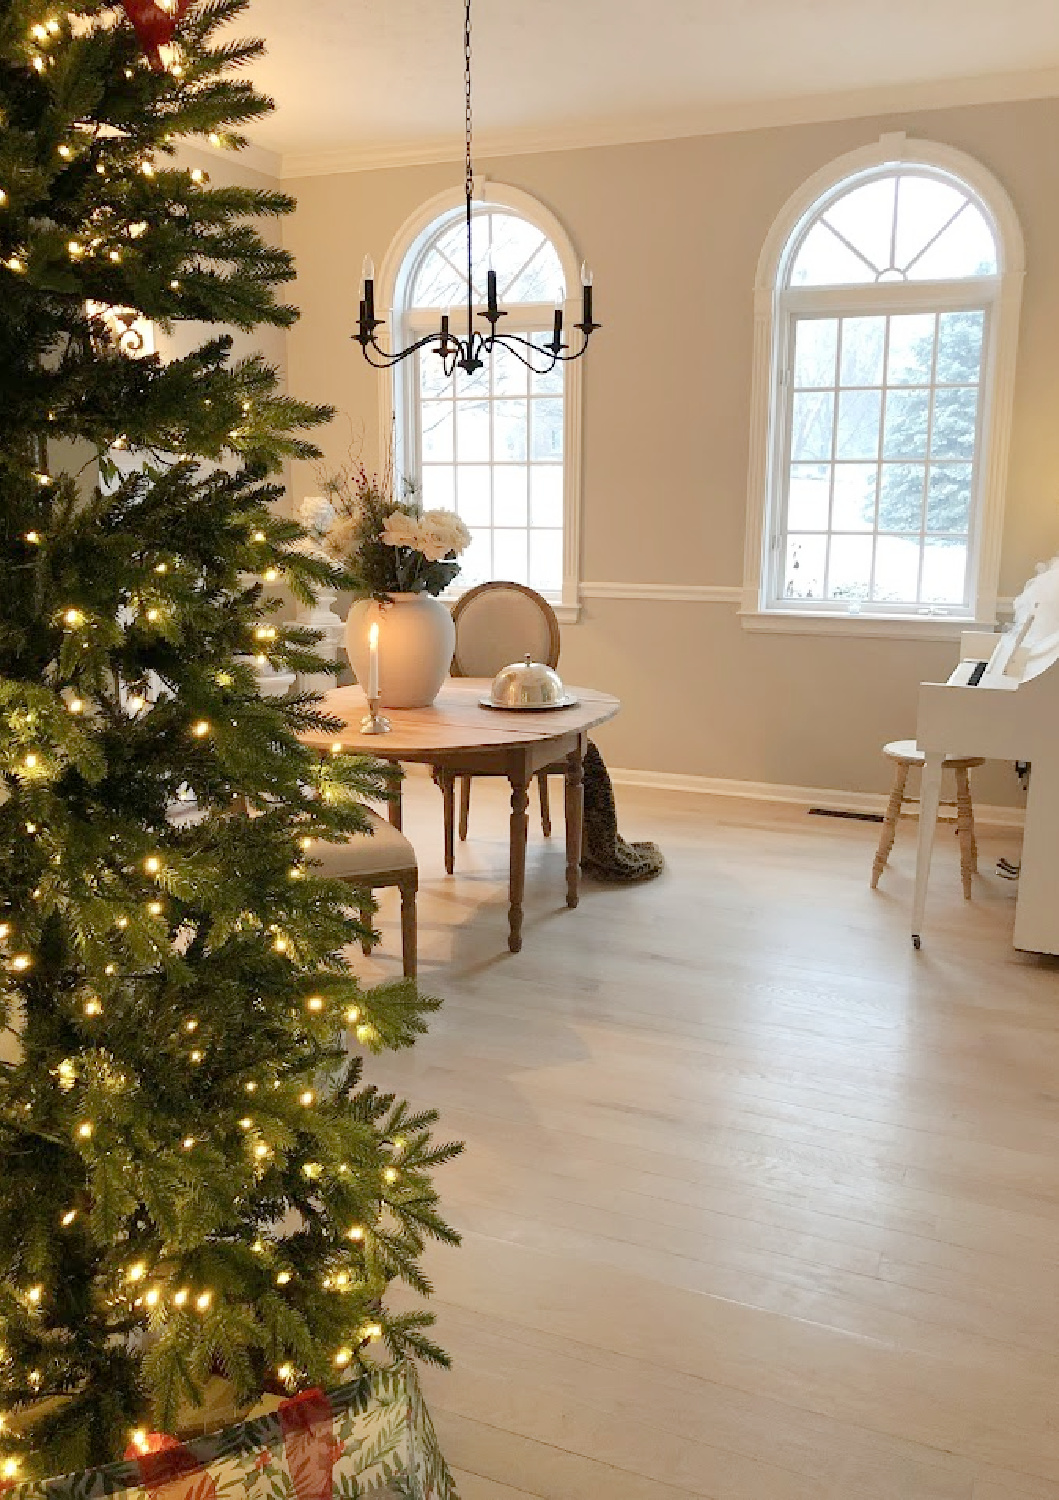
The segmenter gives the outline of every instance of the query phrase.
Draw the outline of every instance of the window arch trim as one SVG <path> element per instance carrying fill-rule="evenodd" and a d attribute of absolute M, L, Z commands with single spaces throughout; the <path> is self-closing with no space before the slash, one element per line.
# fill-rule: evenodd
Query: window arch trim
<path fill-rule="evenodd" d="M 741 615 L 745 628 L 805 631 L 837 630 L 853 634 L 954 635 L 973 621 L 967 616 L 932 619 L 925 610 L 906 615 L 851 615 L 833 611 L 769 608 L 770 547 L 777 487 L 776 418 L 788 312 L 802 299 L 879 307 L 931 300 L 940 306 L 938 295 L 958 282 L 881 283 L 825 288 L 803 288 L 786 285 L 789 268 L 811 223 L 839 196 L 862 179 L 918 166 L 951 178 L 967 189 L 994 232 L 998 257 L 998 275 L 966 278 L 967 295 L 991 303 L 992 331 L 983 383 L 987 394 L 980 435 L 981 475 L 974 585 L 974 622 L 992 625 L 996 612 L 1020 309 L 1025 260 L 1022 232 L 1013 204 L 1001 184 L 980 162 L 952 147 L 895 133 L 825 164 L 791 195 L 771 226 L 758 260 L 754 296 L 754 334 L 747 514 Z"/>
<path fill-rule="evenodd" d="M 581 360 L 564 365 L 564 473 L 563 576 L 560 596 L 550 600 L 561 623 L 576 623 L 580 614 L 583 484 L 583 373 Z M 462 188 L 453 187 L 427 199 L 409 216 L 393 238 L 380 267 L 377 284 L 377 301 L 385 310 L 390 329 L 401 330 L 406 283 L 441 221 L 466 203 Z M 560 259 L 565 285 L 564 324 L 570 328 L 580 315 L 580 261 L 572 241 L 559 219 L 539 200 L 520 189 L 485 177 L 476 182 L 475 203 L 508 209 L 536 227 L 550 239 Z M 392 379 L 382 381 L 379 401 L 381 454 L 393 453 L 398 472 L 408 465 L 399 413 L 410 410 L 416 398 L 411 359 L 395 367 Z"/>

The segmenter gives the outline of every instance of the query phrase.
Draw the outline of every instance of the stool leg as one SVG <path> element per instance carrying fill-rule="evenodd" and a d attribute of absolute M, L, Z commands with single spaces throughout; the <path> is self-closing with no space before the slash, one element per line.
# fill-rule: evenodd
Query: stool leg
<path fill-rule="evenodd" d="M 879 879 L 886 865 L 895 840 L 897 824 L 903 803 L 909 768 L 906 763 L 898 762 L 895 767 L 894 779 L 885 814 L 879 844 L 874 858 L 871 880 L 871 889 L 877 888 Z"/>
<path fill-rule="evenodd" d="M 957 829 L 960 846 L 961 874 L 964 898 L 970 900 L 972 892 L 972 876 L 978 868 L 972 804 L 968 768 L 959 766 L 955 771 L 957 795 Z"/>

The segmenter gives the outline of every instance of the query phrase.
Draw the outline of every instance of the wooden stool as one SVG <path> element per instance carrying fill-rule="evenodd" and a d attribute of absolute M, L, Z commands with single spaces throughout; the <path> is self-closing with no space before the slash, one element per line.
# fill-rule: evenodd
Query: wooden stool
<path fill-rule="evenodd" d="M 873 864 L 871 887 L 876 888 L 894 844 L 898 819 L 904 802 L 916 800 L 904 796 L 909 772 L 912 766 L 922 767 L 925 757 L 914 740 L 901 740 L 885 744 L 883 754 L 895 762 L 894 779 L 884 819 L 880 840 Z M 977 872 L 977 852 L 969 777 L 969 770 L 985 763 L 983 757 L 946 757 L 942 767 L 954 770 L 956 786 L 957 832 L 960 844 L 962 886 L 965 899 L 970 899 L 972 891 L 972 875 Z"/>

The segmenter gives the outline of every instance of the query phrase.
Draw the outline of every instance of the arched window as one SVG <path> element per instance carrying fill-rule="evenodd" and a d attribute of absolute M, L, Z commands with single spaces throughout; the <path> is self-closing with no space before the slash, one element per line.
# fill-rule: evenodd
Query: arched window
<path fill-rule="evenodd" d="M 769 288 L 759 287 L 759 361 L 768 360 L 768 440 L 752 471 L 764 524 L 748 541 L 748 609 L 758 615 L 990 619 L 994 612 L 1021 269 L 1021 241 L 1013 212 L 1002 190 L 981 168 L 952 152 L 895 137 L 836 165 L 781 215 L 761 262 Z"/>
<path fill-rule="evenodd" d="M 527 583 L 558 605 L 577 606 L 580 372 L 577 365 L 560 365 L 549 374 L 534 374 L 509 352 L 497 350 L 477 373 L 445 375 L 438 355 L 428 348 L 395 370 L 393 396 L 398 471 L 419 481 L 425 506 L 455 509 L 473 534 L 457 583 L 460 590 L 492 578 Z M 489 183 L 474 205 L 472 284 L 476 327 L 486 327 L 477 315 L 485 306 L 487 269 L 496 270 L 499 302 L 506 313 L 501 330 L 550 341 L 556 304 L 565 306 L 568 290 L 580 293 L 574 253 L 557 222 L 527 195 Z M 466 223 L 464 201 L 453 193 L 426 206 L 398 236 L 383 271 L 384 294 L 389 271 L 394 339 L 401 346 L 437 328 L 442 313 L 450 312 L 453 329 L 464 330 L 467 313 Z"/>

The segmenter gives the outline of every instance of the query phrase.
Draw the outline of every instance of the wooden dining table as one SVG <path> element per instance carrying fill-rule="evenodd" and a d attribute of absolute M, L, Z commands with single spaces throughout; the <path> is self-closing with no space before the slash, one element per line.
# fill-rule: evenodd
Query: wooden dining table
<path fill-rule="evenodd" d="M 570 908 L 578 905 L 583 827 L 583 763 L 589 731 L 614 717 L 621 707 L 619 699 L 591 689 L 567 687 L 576 704 L 562 709 L 512 711 L 482 706 L 481 699 L 488 696 L 491 679 L 461 678 L 447 680 L 431 707 L 382 710 L 392 727 L 387 734 L 365 734 L 360 728 L 368 706 L 360 686 L 338 687 L 325 695 L 320 708 L 344 724 L 337 734 L 303 733 L 303 742 L 322 751 L 367 753 L 392 764 L 415 763 L 431 765 L 446 802 L 446 870 L 453 869 L 453 804 L 456 778 L 463 773 L 506 777 L 511 787 L 508 946 L 513 953 L 521 950 L 530 782 L 538 771 L 561 763 L 565 766 L 566 900 Z M 401 828 L 400 778 L 397 773 L 389 820 Z"/>

